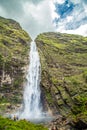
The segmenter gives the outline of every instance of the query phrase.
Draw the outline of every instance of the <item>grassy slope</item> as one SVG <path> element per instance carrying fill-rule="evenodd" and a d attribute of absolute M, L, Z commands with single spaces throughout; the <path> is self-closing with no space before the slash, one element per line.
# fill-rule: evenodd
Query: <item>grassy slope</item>
<path fill-rule="evenodd" d="M 47 128 L 45 128 L 45 127 L 41 125 L 37 125 L 29 122 L 25 120 L 15 121 L 11 120 L 7 118 L 4 118 L 0 117 L 0 130 L 47 130 Z"/>
<path fill-rule="evenodd" d="M 40 53 L 42 69 L 42 78 L 41 82 L 43 91 L 44 89 L 44 94 L 46 94 L 46 99 L 45 99 L 48 103 L 50 108 L 54 110 L 58 111 L 62 114 L 66 116 L 68 115 L 72 117 L 73 118 L 80 118 L 85 120 L 86 122 L 87 120 L 87 37 L 83 37 L 78 35 L 72 35 L 56 33 L 42 33 L 44 34 L 40 34 L 36 39 L 37 45 Z"/>

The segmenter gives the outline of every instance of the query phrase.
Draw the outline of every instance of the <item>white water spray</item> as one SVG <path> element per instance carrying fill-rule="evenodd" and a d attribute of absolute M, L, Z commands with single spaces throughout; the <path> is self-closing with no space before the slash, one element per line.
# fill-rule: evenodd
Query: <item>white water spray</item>
<path fill-rule="evenodd" d="M 31 119 L 35 118 L 39 118 L 41 116 L 42 110 L 40 102 L 40 79 L 41 73 L 40 68 L 41 70 L 40 65 L 40 61 L 38 52 L 36 46 L 35 42 L 31 42 L 30 55 L 30 64 L 28 69 L 27 80 L 26 86 L 24 92 L 24 106 L 23 111 L 20 116 L 20 118 Z"/>

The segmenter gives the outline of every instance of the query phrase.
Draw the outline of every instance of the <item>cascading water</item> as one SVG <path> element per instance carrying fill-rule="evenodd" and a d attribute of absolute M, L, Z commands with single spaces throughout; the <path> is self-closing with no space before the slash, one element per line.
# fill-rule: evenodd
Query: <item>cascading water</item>
<path fill-rule="evenodd" d="M 20 110 L 14 114 L 13 113 L 12 116 L 13 118 L 15 114 L 15 116 L 16 116 L 20 119 L 26 119 L 30 121 L 38 123 L 43 122 L 47 122 L 52 120 L 52 118 L 49 114 L 48 112 L 44 112 L 42 111 L 42 107 L 40 99 L 41 92 L 40 89 L 41 71 L 40 61 L 38 52 L 36 47 L 36 43 L 33 41 L 32 43 L 31 41 L 30 54 L 30 60 L 27 74 L 26 78 L 27 80 L 24 91 L 23 101 L 22 108 L 20 108 Z"/>
<path fill-rule="evenodd" d="M 42 109 L 40 101 L 40 78 L 41 74 L 40 74 L 41 72 L 39 55 L 37 50 L 35 42 L 31 42 L 30 55 L 30 64 L 28 70 L 28 71 L 26 79 L 27 77 L 27 81 L 24 92 L 24 106 L 23 111 L 20 115 L 20 118 L 30 119 L 35 118 L 41 117 L 40 116 L 42 112 Z"/>

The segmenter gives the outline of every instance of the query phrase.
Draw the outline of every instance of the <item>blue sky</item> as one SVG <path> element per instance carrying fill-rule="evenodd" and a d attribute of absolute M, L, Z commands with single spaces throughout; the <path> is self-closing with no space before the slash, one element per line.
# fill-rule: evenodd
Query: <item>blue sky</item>
<path fill-rule="evenodd" d="M 65 18 L 69 15 L 71 14 L 74 9 L 74 8 L 77 4 L 76 5 L 72 2 L 69 0 L 65 0 L 64 3 L 60 4 L 59 5 L 56 1 L 55 4 L 55 9 L 56 7 L 55 12 L 59 14 L 61 19 L 64 18 Z"/>
<path fill-rule="evenodd" d="M 50 31 L 54 31 L 70 33 L 85 35 L 87 35 L 87 0 L 48 0 L 50 1 L 46 0 L 0 0 L 0 15 L 7 18 L 11 18 L 17 20 L 26 31 L 28 31 L 31 36 L 34 37 L 40 33 Z"/>
<path fill-rule="evenodd" d="M 87 11 L 86 9 L 87 5 L 87 1 L 83 0 L 83 2 L 78 0 L 79 1 L 75 3 L 75 2 L 70 0 L 66 0 L 61 4 L 60 4 L 56 2 L 55 5 L 55 12 L 60 16 L 59 18 L 55 18 L 54 21 L 56 25 L 57 29 L 59 25 L 60 27 L 60 23 L 63 24 L 64 24 L 66 30 L 72 30 L 77 29 L 81 26 L 87 24 Z M 67 18 L 72 18 L 69 20 L 67 20 Z"/>

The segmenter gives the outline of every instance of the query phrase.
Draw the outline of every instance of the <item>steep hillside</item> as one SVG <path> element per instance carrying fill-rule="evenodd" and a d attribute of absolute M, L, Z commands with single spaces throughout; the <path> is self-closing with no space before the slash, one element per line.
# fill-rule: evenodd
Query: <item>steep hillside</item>
<path fill-rule="evenodd" d="M 21 102 L 22 92 L 21 90 L 23 90 L 23 83 L 25 76 L 26 69 L 28 61 L 28 57 L 29 43 L 31 40 L 31 39 L 27 33 L 23 30 L 22 29 L 20 25 L 16 21 L 9 19 L 7 19 L 0 17 L 0 112 L 4 111 L 6 107 L 8 113 L 8 108 L 13 109 L 14 109 L 12 105 L 17 104 Z"/>
<path fill-rule="evenodd" d="M 42 68 L 42 75 L 41 84 L 43 92 L 44 93 L 42 99 L 44 96 L 45 100 L 44 101 L 47 107 L 51 108 L 51 109 L 55 115 L 59 113 L 63 115 L 76 120 L 79 119 L 83 119 L 86 123 L 87 121 L 87 37 L 83 37 L 78 35 L 72 35 L 56 33 L 44 33 L 37 36 L 36 41 L 40 55 Z M 48 103 L 48 107 L 47 105 Z"/>

